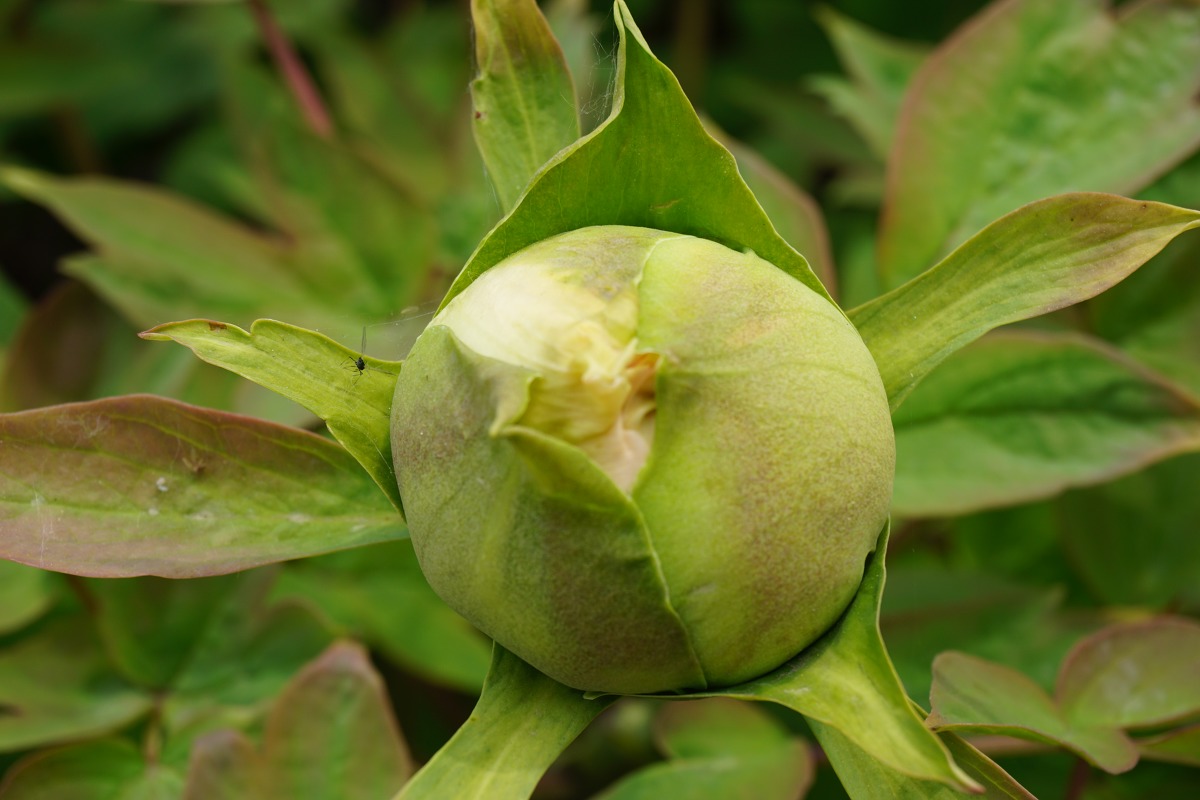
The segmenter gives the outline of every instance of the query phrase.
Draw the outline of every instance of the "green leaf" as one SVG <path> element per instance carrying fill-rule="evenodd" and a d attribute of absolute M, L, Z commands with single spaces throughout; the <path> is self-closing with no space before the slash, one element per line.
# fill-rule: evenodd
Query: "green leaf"
<path fill-rule="evenodd" d="M 651 765 L 628 776 L 598 796 L 597 800 L 654 800 L 666 796 L 683 800 L 704 800 L 715 797 L 791 800 L 804 796 L 815 774 L 807 743 L 793 736 L 784 726 L 762 710 L 741 702 L 720 698 L 668 703 L 660 709 L 655 726 L 660 748 L 672 758 L 668 761 Z"/>
<path fill-rule="evenodd" d="M 1058 706 L 1042 689 L 1016 670 L 960 653 L 950 652 L 941 654 L 934 662 L 934 682 L 931 694 L 932 713 L 927 723 L 941 730 L 997 734 L 1061 745 L 1108 772 L 1119 773 L 1131 769 L 1137 761 L 1137 748 L 1117 727 L 1102 725 L 1089 725 L 1074 718 Z"/>
<path fill-rule="evenodd" d="M 319 333 L 272 320 L 255 321 L 249 333 L 233 325 L 205 320 L 191 320 L 160 325 L 141 334 L 143 338 L 159 341 L 175 341 L 191 349 L 200 358 L 249 379 L 296 402 L 326 421 L 328 429 L 356 459 L 397 509 L 402 508 L 391 459 L 390 412 L 394 385 L 401 363 L 383 361 L 350 350 Z M 359 372 L 355 361 L 359 357 L 368 368 Z"/>
<path fill-rule="evenodd" d="M 1012 331 L 993 334 L 956 353 L 912 394 L 893 416 L 897 451 L 897 466 L 893 510 L 905 516 L 951 515 L 1048 497 L 1070 487 L 1098 483 L 1179 452 L 1200 447 L 1200 402 L 1103 343 L 1075 334 L 1051 334 Z"/>
<path fill-rule="evenodd" d="M 319 305 L 318 296 L 300 284 L 288 262 L 287 250 L 280 244 L 179 197 L 151 187 L 101 178 L 57 179 L 30 171 L 7 167 L 0 175 L 0 179 L 24 196 L 49 207 L 82 238 L 97 248 L 97 254 L 69 261 L 67 271 L 86 281 L 134 322 L 147 327 L 163 319 L 218 314 L 235 319 L 266 315 L 297 316 Z"/>
<path fill-rule="evenodd" d="M 1200 599 L 1200 537 L 1195 536 L 1195 521 L 1200 518 L 1200 494 L 1196 490 L 1196 477 L 1200 472 L 1200 454 L 1192 453 L 1166 461 L 1113 482 L 1064 494 L 1056 503 L 1058 537 L 1072 565 L 1095 597 L 1108 604 L 1149 606 L 1160 608 L 1185 606 Z"/>
<path fill-rule="evenodd" d="M 285 316 L 267 307 L 254 316 L 288 318 L 319 328 L 352 314 L 371 323 L 422 300 L 421 294 L 434 261 L 435 234 L 432 214 L 405 186 L 395 184 L 389 174 L 353 149 L 317 136 L 298 118 L 294 101 L 279 85 L 256 68 L 239 63 L 231 66 L 225 81 L 242 145 L 251 157 L 250 168 L 257 173 L 265 217 L 293 244 L 288 264 L 291 280 L 307 288 L 308 313 Z M 220 314 L 222 309 L 206 309 L 197 314 L 171 314 L 166 319 Z M 272 295 L 260 293 L 259 304 Z"/>
<path fill-rule="evenodd" d="M 12 340 L 26 310 L 28 303 L 22 294 L 0 272 L 0 357 Z"/>
<path fill-rule="evenodd" d="M 1200 112 L 1195 103 L 1200 77 L 1194 66 L 1200 58 L 1200 10 L 1191 3 L 1153 0 L 1109 11 L 1104 0 L 1075 0 L 1053 3 L 1020 0 L 991 5 L 944 43 L 919 71 L 905 100 L 891 158 L 880 244 L 881 267 L 891 286 L 914 277 L 989 221 L 1041 197 L 1079 189 L 1123 193 L 1135 192 L 1190 153 L 1200 142 Z"/>
<path fill-rule="evenodd" d="M 1136 741 L 1142 756 L 1148 759 L 1191 766 L 1200 768 L 1200 723 Z"/>
<path fill-rule="evenodd" d="M 27 757 L 10 768 L 0 789 L 5 800 L 93 800 L 115 798 L 126 800 L 174 800 L 179 797 L 183 787 L 182 777 L 168 767 L 147 761 L 130 742 L 120 739 L 104 739 L 98 741 L 40 752 Z"/>
<path fill-rule="evenodd" d="M 1186 719 L 1200 712 L 1200 623 L 1181 617 L 1163 617 L 1147 621 L 1111 626 L 1080 642 L 1064 662 L 1056 690 L 1063 711 L 1075 725 L 1104 725 L 1124 728 L 1154 726 Z"/>
<path fill-rule="evenodd" d="M 918 68 L 925 61 L 928 49 L 920 45 L 889 38 L 827 7 L 818 7 L 816 16 L 829 37 L 843 66 L 850 75 L 851 80 L 820 75 L 809 82 L 814 90 L 825 97 L 835 111 L 844 117 L 868 143 L 875 154 L 882 160 L 886 159 L 890 151 L 905 91 Z"/>
<path fill-rule="evenodd" d="M 219 728 L 244 728 L 261 722 L 273 700 L 296 673 L 330 645 L 333 633 L 305 606 L 295 602 L 267 603 L 267 599 L 278 568 L 252 570 L 238 575 L 231 591 L 224 594 L 195 640 L 181 669 L 172 679 L 169 692 L 163 701 L 161 715 L 166 736 L 165 762 L 176 759 L 195 737 Z"/>
<path fill-rule="evenodd" d="M 785 175 L 753 150 L 737 142 L 706 120 L 706 127 L 715 138 L 735 156 L 740 173 L 781 236 L 794 248 L 803 254 L 822 283 L 831 293 L 835 293 L 837 278 L 827 230 L 820 206 Z"/>
<path fill-rule="evenodd" d="M 197 739 L 190 757 L 184 800 L 241 800 L 254 797 L 322 800 L 331 798 L 375 800 L 395 793 L 411 773 L 412 766 L 381 679 L 362 648 L 350 642 L 337 642 L 302 669 L 274 700 L 263 734 L 263 747 L 259 751 L 245 736 L 233 730 L 218 730 Z"/>
<path fill-rule="evenodd" d="M 151 396 L 130 396 L 0 416 L 0 437 L 6 453 L 0 479 L 0 556 L 47 569 L 101 577 L 122 577 L 149 574 L 165 577 L 199 577 L 401 537 L 405 532 L 397 516 L 345 450 L 316 435 L 239 416 L 197 408 Z"/>
<path fill-rule="evenodd" d="M 914 778 L 896 770 L 867 754 L 834 727 L 810 720 L 811 726 L 849 796 L 854 800 L 962 800 L 962 792 L 945 783 Z M 1033 795 L 1021 787 L 1014 779 L 978 750 L 952 733 L 942 733 L 938 737 L 965 771 L 982 789 L 982 793 L 974 795 L 989 800 L 1036 800 Z"/>
<path fill-rule="evenodd" d="M 578 734 L 612 701 L 607 698 L 585 699 L 583 693 L 553 681 L 496 644 L 491 668 L 479 701 L 469 720 L 396 796 L 396 800 L 440 800 L 451 797 L 461 800 L 517 800 L 529 797 L 544 772 Z"/>
<path fill-rule="evenodd" d="M 1063 638 L 1055 626 L 1058 617 L 1054 614 L 1062 600 L 1062 591 L 1008 582 L 992 572 L 948 569 L 931 565 L 906 567 L 890 564 L 887 591 L 884 596 L 880 622 L 887 649 L 911 697 L 928 697 L 931 684 L 930 666 L 937 654 L 951 648 L 1020 668 L 1051 687 L 1059 664 L 1069 646 L 1047 647 Z"/>
<path fill-rule="evenodd" d="M 17 630 L 40 616 L 49 608 L 56 596 L 58 587 L 50 573 L 10 561 L 0 560 L 0 635 Z"/>
<path fill-rule="evenodd" d="M 319 800 L 327 798 L 378 800 L 396 792 L 412 772 L 412 765 L 382 682 L 361 646 L 340 641 L 300 672 L 277 698 L 264 730 L 264 779 L 268 786 L 266 796 Z"/>
<path fill-rule="evenodd" d="M 57 620 L 0 652 L 0 751 L 12 751 L 97 735 L 121 728 L 149 712 L 154 704 L 150 696 L 125 684 L 112 670 L 92 630 L 80 617 Z"/>
<path fill-rule="evenodd" d="M 468 81 L 469 56 L 462 30 L 455 29 L 453 39 L 436 30 L 438 8 L 427 7 L 408 11 L 397 24 L 410 36 L 424 38 L 435 46 L 422 49 L 411 47 L 405 49 L 408 64 L 388 60 L 385 53 L 371 42 L 330 30 L 311 44 L 343 134 L 368 161 L 382 169 L 391 180 L 425 202 L 435 202 L 452 189 L 453 154 L 445 151 L 450 147 L 466 149 L 474 145 L 463 141 L 464 120 L 449 137 L 431 117 L 431 108 L 419 98 L 420 87 L 413 84 L 429 73 L 455 79 L 455 99 L 461 95 L 461 86 Z M 461 27 L 461 17 L 454 22 Z"/>
<path fill-rule="evenodd" d="M 44 114 L 61 105 L 87 99 L 128 74 L 128 67 L 111 59 L 98 58 L 96 53 L 72 52 L 60 46 L 56 47 L 47 43 L 29 45 L 20 43 L 20 37 L 6 37 L 4 52 L 0 56 L 0 82 L 7 88 L 0 103 L 0 113 L 7 117 Z"/>
<path fill-rule="evenodd" d="M 222 576 L 213 578 L 185 580 L 171 580 L 149 577 L 122 579 L 89 579 L 80 585 L 89 600 L 88 608 L 95 618 L 98 631 L 114 664 L 126 678 L 137 684 L 150 688 L 164 688 L 192 655 L 191 648 L 237 581 L 238 576 Z"/>
<path fill-rule="evenodd" d="M 614 8 L 621 45 L 612 114 L 600 127 L 553 158 L 530 184 L 518 205 L 480 245 L 451 288 L 443 303 L 448 302 L 488 268 L 525 247 L 559 233 L 596 225 L 632 225 L 705 237 L 739 250 L 748 248 L 823 295 L 829 297 L 802 256 L 781 238 L 738 173 L 733 156 L 706 133 L 674 76 L 650 51 L 622 1 Z"/>
<path fill-rule="evenodd" d="M 475 54 L 479 72 L 470 85 L 474 108 L 473 131 L 503 211 L 510 211 L 534 174 L 556 153 L 576 140 L 580 134 L 574 87 L 562 50 L 534 0 L 472 0 L 471 7 L 474 30 Z"/>
<path fill-rule="evenodd" d="M 1049 198 L 1025 206 L 986 227 L 933 268 L 887 294 L 848 312 L 879 365 L 893 410 L 899 405 L 914 386 L 947 356 L 993 328 L 1056 310 L 1093 296 L 1114 285 L 1162 249 L 1173 237 L 1200 225 L 1200 212 L 1102 194 L 1078 193 Z"/>
<path fill-rule="evenodd" d="M 698 695 L 775 702 L 804 715 L 812 723 L 821 723 L 835 730 L 890 769 L 912 777 L 969 790 L 975 784 L 956 766 L 943 745 L 913 712 L 879 635 L 878 614 L 885 573 L 883 559 L 889 531 L 885 527 L 854 600 L 836 626 L 786 664 L 766 676 L 729 689 Z"/>
<path fill-rule="evenodd" d="M 0 383 L 0 410 L 14 411 L 138 392 L 158 394 L 202 406 L 241 413 L 285 424 L 303 426 L 315 423 L 311 414 L 287 399 L 198 360 L 181 348 L 166 348 L 138 340 L 136 330 L 81 283 L 68 281 L 59 284 L 27 317 L 15 341 Z"/>
<path fill-rule="evenodd" d="M 389 660 L 430 681 L 476 695 L 481 690 L 490 660 L 491 644 L 478 631 L 452 610 L 431 590 L 422 575 L 410 542 L 404 540 L 288 563 L 279 579 L 274 596 L 301 599 L 316 605 L 346 632 L 382 652 Z"/>
<path fill-rule="evenodd" d="M 1200 237 L 1187 237 L 1174 242 L 1145 266 L 1113 290 L 1105 293 L 1088 304 L 1089 320 L 1098 334 L 1115 342 L 1126 352 L 1178 382 L 1200 398 L 1200 272 L 1195 268 L 1200 259 Z"/>

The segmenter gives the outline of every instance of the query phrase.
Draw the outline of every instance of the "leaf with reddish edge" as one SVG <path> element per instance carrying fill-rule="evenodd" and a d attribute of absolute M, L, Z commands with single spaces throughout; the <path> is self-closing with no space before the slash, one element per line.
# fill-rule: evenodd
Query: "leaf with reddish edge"
<path fill-rule="evenodd" d="M 858 749 L 879 760 L 886 769 L 924 781 L 933 781 L 970 792 L 976 784 L 956 765 L 942 743 L 916 716 L 887 654 L 878 627 L 879 607 L 885 578 L 884 557 L 890 529 L 883 528 L 874 554 L 869 558 L 859 590 L 839 622 L 823 636 L 783 666 L 761 678 L 721 690 L 694 694 L 689 697 L 724 697 L 777 703 L 800 713 L 810 721 L 838 731 Z"/>
<path fill-rule="evenodd" d="M 1004 330 L 995 332 L 957 352 L 927 378 L 893 415 L 897 453 L 897 468 L 892 512 L 904 516 L 953 515 L 1045 498 L 1069 488 L 1100 483 L 1178 453 L 1200 448 L 1200 401 L 1109 345 L 1081 334 Z"/>
<path fill-rule="evenodd" d="M 595 717 L 609 705 L 613 698 L 587 699 L 582 692 L 557 683 L 496 644 L 490 671 L 482 694 L 470 718 L 396 796 L 394 800 L 523 800 L 529 797 L 546 769 Z"/>
<path fill-rule="evenodd" d="M 202 360 L 229 370 L 300 404 L 324 420 L 333 436 L 355 457 L 397 509 L 402 507 L 391 458 L 390 413 L 395 381 L 401 367 L 400 362 L 382 361 L 348 349 L 320 333 L 273 320 L 257 320 L 248 332 L 234 325 L 208 320 L 192 320 L 162 324 L 139 335 L 153 341 L 174 341 L 192 350 Z M 365 368 L 358 370 L 358 358 Z"/>
<path fill-rule="evenodd" d="M 1098 193 L 1075 193 L 1035 201 L 990 224 L 931 269 L 885 295 L 847 312 L 878 364 L 892 408 L 896 409 L 918 382 L 949 355 L 994 328 L 1057 310 L 1098 294 L 1130 274 L 1181 233 L 1200 226 L 1200 211 Z"/>
<path fill-rule="evenodd" d="M 0 786 L 0 795 L 7 800 L 95 800 L 99 798 L 136 798 L 140 800 L 168 800 L 179 797 L 183 787 L 181 776 L 168 766 L 149 762 L 133 744 L 123 739 L 111 738 L 38 752 L 25 757 L 10 768 Z"/>
<path fill-rule="evenodd" d="M 223 729 L 200 736 L 193 744 L 189 760 L 182 800 L 244 800 L 255 797 L 261 785 L 256 751 L 252 742 L 245 735 L 233 730 Z"/>
<path fill-rule="evenodd" d="M 1039 197 L 1081 189 L 1133 193 L 1188 155 L 1200 141 L 1200 113 L 1194 99 L 1200 87 L 1200 11 L 1193 3 L 1168 0 L 1124 4 L 1118 12 L 1108 11 L 1105 0 L 1075 0 L 1047 3 L 1040 0 L 1010 0 L 992 3 L 937 49 L 916 74 L 905 97 L 891 155 L 880 239 L 880 265 L 891 286 L 917 275 L 989 221 Z"/>
<path fill-rule="evenodd" d="M 1159 725 L 1189 718 L 1200 713 L 1200 623 L 1181 617 L 1164 617 L 1146 621 L 1111 626 L 1079 642 L 1062 665 L 1055 693 L 1064 713 L 1074 724 L 1135 728 Z"/>
<path fill-rule="evenodd" d="M 795 249 L 805 256 L 814 272 L 832 296 L 837 296 L 837 275 L 834 265 L 827 227 L 819 205 L 773 165 L 750 148 L 734 140 L 705 119 L 705 128 L 734 155 L 742 176 L 780 235 Z"/>
<path fill-rule="evenodd" d="M 263 776 L 269 788 L 266 796 L 319 800 L 334 798 L 377 800 L 397 792 L 412 772 L 412 764 L 381 680 L 361 646 L 345 641 L 336 643 L 303 669 L 275 700 L 264 730 Z"/>
<path fill-rule="evenodd" d="M 1063 746 L 1109 773 L 1119 773 L 1131 769 L 1137 762 L 1137 749 L 1129 738 L 1117 728 L 1111 726 L 1078 724 L 1064 713 L 1046 693 L 1023 674 L 1010 668 L 960 653 L 948 652 L 938 656 L 933 663 L 934 681 L 931 696 L 932 712 L 926 723 L 939 730 L 1005 735 Z"/>
<path fill-rule="evenodd" d="M 346 450 L 316 435 L 241 416 L 207 410 L 156 397 L 134 395 L 0 416 L 0 445 L 4 453 L 0 484 L 0 557 L 47 569 L 99 577 L 150 575 L 179 578 L 224 574 L 258 565 L 403 537 L 406 533 L 397 515 Z"/>
<path fill-rule="evenodd" d="M 914 778 L 890 768 L 858 747 L 835 728 L 816 722 L 809 723 L 842 783 L 843 788 L 853 800 L 961 800 L 964 793 L 944 783 Z M 964 740 L 952 733 L 940 733 L 938 737 L 957 762 L 982 790 L 972 796 L 992 800 L 1037 800 L 989 758 Z"/>
<path fill-rule="evenodd" d="M 335 643 L 297 673 L 274 699 L 263 733 L 263 748 L 258 748 L 242 733 L 231 730 L 216 730 L 197 739 L 190 755 L 184 800 L 241 800 L 252 797 L 324 800 L 328 798 L 376 800 L 396 792 L 412 772 L 411 760 L 391 709 L 391 705 L 382 681 L 362 647 L 347 640 Z"/>
<path fill-rule="evenodd" d="M 55 621 L 0 652 L 0 751 L 14 751 L 102 734 L 121 728 L 148 713 L 154 704 L 150 695 L 126 684 L 114 673 L 91 627 L 80 617 Z"/>

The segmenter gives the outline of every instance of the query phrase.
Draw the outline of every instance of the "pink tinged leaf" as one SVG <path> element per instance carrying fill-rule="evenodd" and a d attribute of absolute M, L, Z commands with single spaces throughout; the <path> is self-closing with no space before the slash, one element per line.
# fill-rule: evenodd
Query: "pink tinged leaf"
<path fill-rule="evenodd" d="M 396 513 L 345 450 L 313 434 L 228 413 L 211 411 L 152 396 L 128 396 L 0 416 L 0 557 L 52 570 L 99 577 L 150 575 L 178 578 L 223 574 L 263 564 L 403 537 L 405 531 Z"/>
<path fill-rule="evenodd" d="M 1164 617 L 1148 621 L 1111 626 L 1080 642 L 1067 657 L 1060 672 L 1056 692 L 1064 712 L 1077 724 L 1114 726 L 1124 728 L 1154 726 L 1189 718 L 1200 712 L 1200 624 L 1182 617 Z"/>

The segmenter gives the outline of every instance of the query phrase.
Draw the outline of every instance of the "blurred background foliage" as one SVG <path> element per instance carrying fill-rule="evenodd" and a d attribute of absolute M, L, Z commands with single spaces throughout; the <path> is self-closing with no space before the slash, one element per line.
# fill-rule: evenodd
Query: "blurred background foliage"
<path fill-rule="evenodd" d="M 332 123 L 327 132 L 296 99 L 247 3 L 113 0 L 0 0 L 0 410 L 13 411 L 134 392 L 149 392 L 319 430 L 306 411 L 176 349 L 141 341 L 135 332 L 176 318 L 207 317 L 244 325 L 264 316 L 318 329 L 353 349 L 366 325 L 366 350 L 380 358 L 401 359 L 429 309 L 500 214 L 470 131 L 471 35 L 466 1 L 310 0 L 272 4 L 273 19 L 293 46 Z M 392 785 L 445 741 L 468 714 L 487 667 L 489 645 L 427 590 L 405 541 L 197 582 L 79 579 L 0 562 L 0 770 L 11 769 L 3 797 L 53 797 L 50 775 L 91 775 L 114 786 L 139 785 L 157 797 L 239 797 L 233 777 L 214 790 L 199 779 L 207 756 L 246 752 L 279 791 L 287 771 L 286 707 L 327 701 L 330 688 L 376 699 L 345 729 L 349 741 L 397 740 L 375 788 Z M 927 702 L 934 655 L 951 648 L 1016 668 L 1050 691 L 1064 655 L 1085 636 L 1115 622 L 1200 612 L 1200 456 L 1191 451 L 1099 485 L 950 510 L 917 495 L 899 495 L 882 624 L 885 638 L 912 697 Z M 868 0 L 815 3 L 786 0 L 629 0 L 650 45 L 713 124 L 770 165 L 757 170 L 814 199 L 829 251 L 806 253 L 850 308 L 883 291 L 875 247 L 896 118 L 908 82 L 933 49 L 985 4 L 946 0 L 907 4 Z M 737 755 L 732 785 L 781 785 L 776 796 L 843 797 L 837 778 L 810 758 L 803 723 L 791 715 L 720 708 L 699 722 L 645 700 L 616 705 L 571 748 L 539 789 L 541 798 L 636 797 L 655 791 L 655 776 L 616 780 L 653 762 L 677 788 L 692 785 L 674 759 L 713 757 L 722 741 L 760 741 L 756 755 Z M 1111 345 L 1191 398 L 1200 394 L 1200 251 L 1193 235 L 1174 244 L 1126 283 L 1096 301 L 1037 323 L 1039 331 L 1082 333 Z M 1078 757 L 1047 746 L 998 747 L 996 758 L 1040 797 L 1195 797 L 1200 751 L 1194 741 L 1184 755 L 1119 776 L 1081 775 Z M 607 1 L 551 0 L 542 4 L 573 68 L 586 131 L 605 116 L 616 42 Z M 1151 199 L 1200 207 L 1200 165 L 1195 154 L 1159 179 L 1129 189 Z M 688 725 L 710 726 L 712 742 L 687 740 Z M 327 649 L 340 636 L 366 644 L 371 658 L 345 643 Z M 379 672 L 392 701 L 375 691 Z"/>

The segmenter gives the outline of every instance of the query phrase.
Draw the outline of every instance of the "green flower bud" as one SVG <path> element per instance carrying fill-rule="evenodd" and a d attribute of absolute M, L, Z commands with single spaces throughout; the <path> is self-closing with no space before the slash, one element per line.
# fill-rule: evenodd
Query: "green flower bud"
<path fill-rule="evenodd" d="M 873 359 L 845 315 L 824 298 L 770 263 L 701 238 L 615 225 L 576 230 L 527 247 L 485 272 L 441 311 L 415 345 L 398 378 L 392 413 L 392 444 L 399 487 L 417 556 L 431 585 L 447 603 L 512 652 L 559 681 L 582 690 L 624 693 L 697 690 L 732 685 L 768 672 L 805 648 L 833 624 L 853 597 L 888 512 L 894 471 L 894 441 L 886 395 Z"/>

